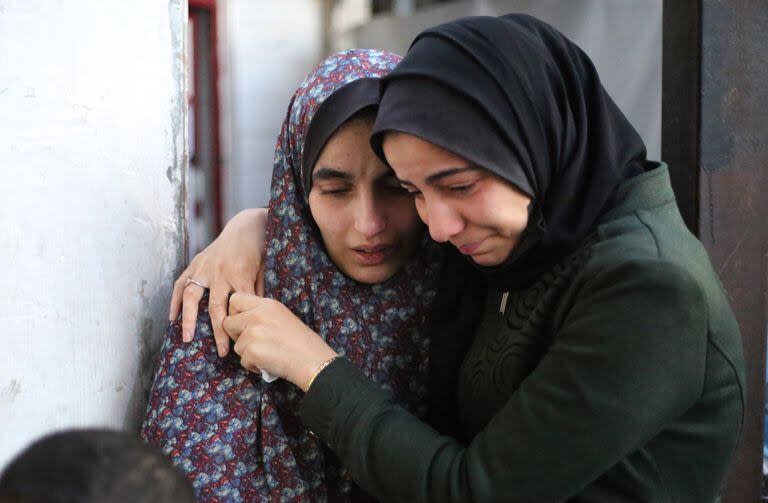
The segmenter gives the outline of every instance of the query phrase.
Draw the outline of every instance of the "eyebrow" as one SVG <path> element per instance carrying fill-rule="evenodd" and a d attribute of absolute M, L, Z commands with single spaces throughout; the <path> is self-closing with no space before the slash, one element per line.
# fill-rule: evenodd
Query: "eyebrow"
<path fill-rule="evenodd" d="M 339 179 L 350 182 L 354 182 L 354 175 L 329 167 L 322 167 L 317 169 L 313 173 L 313 180 L 321 181 Z M 391 169 L 377 176 L 375 180 L 380 181 L 391 178 L 397 180 L 395 173 Z"/>
<path fill-rule="evenodd" d="M 318 181 L 325 180 L 340 179 L 351 182 L 353 178 L 350 174 L 343 172 L 339 170 L 327 167 L 321 167 L 313 171 L 312 179 Z"/>
<path fill-rule="evenodd" d="M 481 169 L 476 166 L 465 166 L 467 167 L 451 168 L 447 169 L 431 175 L 426 178 L 426 183 L 431 185 L 440 180 L 457 174 L 469 171 L 475 171 Z M 414 183 L 407 180 L 399 179 L 400 183 L 406 185 L 415 186 Z"/>

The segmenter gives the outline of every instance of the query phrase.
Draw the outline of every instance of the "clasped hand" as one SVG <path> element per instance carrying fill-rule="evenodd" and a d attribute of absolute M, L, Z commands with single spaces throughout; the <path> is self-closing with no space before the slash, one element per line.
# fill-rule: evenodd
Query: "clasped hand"
<path fill-rule="evenodd" d="M 235 293 L 230 296 L 228 315 L 223 321 L 223 328 L 227 335 L 235 342 L 234 350 L 240 357 L 241 365 L 249 371 L 258 372 L 262 369 L 274 375 L 290 381 L 306 392 L 313 375 L 324 362 L 337 355 L 320 336 L 306 325 L 279 301 L 246 293 Z"/>

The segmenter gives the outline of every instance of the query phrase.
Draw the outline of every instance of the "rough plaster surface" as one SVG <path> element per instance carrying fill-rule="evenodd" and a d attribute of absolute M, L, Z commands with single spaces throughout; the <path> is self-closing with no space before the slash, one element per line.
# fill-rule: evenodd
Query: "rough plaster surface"
<path fill-rule="evenodd" d="M 0 466 L 40 433 L 71 426 L 109 426 L 136 429 L 158 344 L 166 323 L 171 284 L 183 261 L 186 100 L 183 79 L 186 2 L 174 0 L 101 1 L 0 0 L 0 263 L 4 264 L 0 279 L 0 323 L 3 343 L 0 365 Z"/>

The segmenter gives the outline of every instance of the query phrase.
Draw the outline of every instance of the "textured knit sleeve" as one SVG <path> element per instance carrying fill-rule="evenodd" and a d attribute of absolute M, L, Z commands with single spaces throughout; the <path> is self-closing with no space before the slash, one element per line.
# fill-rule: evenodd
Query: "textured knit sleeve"
<path fill-rule="evenodd" d="M 664 426 L 679 417 L 702 393 L 707 345 L 706 305 L 700 289 L 685 271 L 661 261 L 626 262 L 600 271 L 583 284 L 563 320 L 546 355 L 514 394 L 467 447 L 436 432 L 399 407 L 347 362 L 339 359 L 320 374 L 304 400 L 301 413 L 305 424 L 340 456 L 360 486 L 382 501 L 436 502 L 507 501 L 535 502 L 560 501 L 572 496 L 627 455 L 653 438 Z"/>

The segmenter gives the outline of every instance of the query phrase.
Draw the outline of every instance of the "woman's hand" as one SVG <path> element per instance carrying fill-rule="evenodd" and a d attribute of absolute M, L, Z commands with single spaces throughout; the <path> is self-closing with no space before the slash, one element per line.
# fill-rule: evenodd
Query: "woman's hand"
<path fill-rule="evenodd" d="M 240 357 L 242 367 L 254 372 L 261 370 L 290 381 L 305 391 L 318 368 L 324 363 L 338 354 L 327 345 L 323 339 L 306 325 L 281 303 L 275 300 L 244 293 L 235 293 L 229 299 L 229 315 L 224 319 L 223 328 L 235 342 L 234 350 Z"/>
<path fill-rule="evenodd" d="M 198 254 L 175 282 L 170 307 L 169 320 L 175 320 L 182 312 L 182 337 L 184 342 L 191 342 L 195 329 L 199 303 L 205 291 L 205 286 L 210 287 L 209 310 L 218 353 L 222 357 L 229 352 L 229 338 L 222 328 L 222 321 L 227 313 L 227 300 L 231 291 L 263 295 L 264 282 L 263 271 L 263 252 L 267 210 L 263 208 L 243 210 L 230 220 L 217 238 L 204 250 Z"/>

